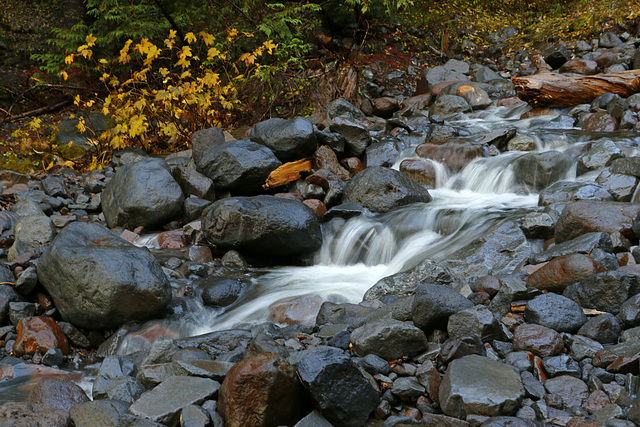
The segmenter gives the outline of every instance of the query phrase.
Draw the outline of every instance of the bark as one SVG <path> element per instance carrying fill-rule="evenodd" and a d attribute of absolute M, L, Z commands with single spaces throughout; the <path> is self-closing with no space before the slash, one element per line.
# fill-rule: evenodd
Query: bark
<path fill-rule="evenodd" d="M 285 163 L 270 173 L 263 187 L 265 189 L 270 189 L 281 186 L 294 181 L 300 178 L 300 172 L 313 170 L 312 162 L 312 158 L 306 158 L 297 161 Z"/>
<path fill-rule="evenodd" d="M 536 106 L 548 106 L 559 107 L 572 106 L 584 103 L 590 103 L 598 96 L 609 92 L 618 94 L 624 98 L 640 91 L 640 70 L 630 70 L 623 72 L 583 76 L 554 73 L 545 73 L 522 77 L 513 77 L 512 80 L 519 98 Z"/>

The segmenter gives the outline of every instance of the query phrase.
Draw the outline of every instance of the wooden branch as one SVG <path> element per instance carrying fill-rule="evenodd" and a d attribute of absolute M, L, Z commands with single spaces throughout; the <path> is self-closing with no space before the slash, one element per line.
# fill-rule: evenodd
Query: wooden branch
<path fill-rule="evenodd" d="M 622 72 L 582 76 L 553 73 L 545 73 L 522 77 L 513 77 L 512 80 L 519 98 L 536 106 L 548 106 L 559 107 L 572 106 L 584 103 L 590 103 L 598 96 L 609 92 L 617 94 L 623 97 L 627 97 L 640 91 L 640 70 L 630 70 Z"/>
<path fill-rule="evenodd" d="M 267 190 L 287 184 L 287 183 L 295 181 L 300 178 L 300 172 L 312 170 L 312 158 L 305 158 L 297 161 L 285 163 L 270 173 L 265 183 L 262 187 Z"/>
<path fill-rule="evenodd" d="M 55 111 L 59 109 L 68 105 L 72 104 L 72 100 L 66 100 L 56 104 L 43 107 L 23 113 L 18 115 L 5 117 L 0 123 L 9 122 L 17 120 L 22 118 L 44 114 Z"/>

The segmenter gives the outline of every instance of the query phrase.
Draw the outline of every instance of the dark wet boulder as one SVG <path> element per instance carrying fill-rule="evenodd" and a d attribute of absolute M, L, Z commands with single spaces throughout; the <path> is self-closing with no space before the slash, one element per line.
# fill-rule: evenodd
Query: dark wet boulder
<path fill-rule="evenodd" d="M 448 287 L 434 284 L 423 283 L 417 286 L 412 308 L 412 314 L 413 320 L 416 326 L 424 330 L 429 331 L 435 329 L 445 329 L 448 320 L 451 315 L 465 309 L 472 307 L 473 303 L 456 291 Z"/>
<path fill-rule="evenodd" d="M 636 178 L 640 178 L 640 157 L 627 157 L 614 160 L 611 164 L 611 171 L 612 173 L 628 175 L 635 176 Z"/>
<path fill-rule="evenodd" d="M 399 169 L 400 171 L 415 181 L 422 184 L 432 187 L 436 187 L 437 177 L 437 172 L 434 164 L 431 160 L 425 159 L 406 159 L 401 162 Z"/>
<path fill-rule="evenodd" d="M 235 302 L 250 284 L 249 280 L 239 277 L 228 277 L 210 276 L 203 280 L 200 285 L 203 289 L 202 294 L 203 303 L 207 305 L 225 307 Z"/>
<path fill-rule="evenodd" d="M 566 288 L 562 295 L 577 302 L 581 307 L 588 308 L 593 308 L 598 310 L 615 314 L 619 312 L 621 306 L 630 296 L 640 291 L 640 276 L 619 271 L 607 271 L 601 273 L 595 274 L 585 279 Z"/>
<path fill-rule="evenodd" d="M 183 192 L 186 196 L 192 196 L 209 201 L 215 201 L 215 189 L 212 180 L 190 167 L 178 166 L 172 170 L 172 175 L 182 188 Z"/>
<path fill-rule="evenodd" d="M 217 127 L 213 127 L 196 131 L 191 135 L 192 157 L 197 165 L 203 152 L 206 150 L 226 142 L 224 131 Z"/>
<path fill-rule="evenodd" d="M 92 223 L 76 222 L 64 227 L 40 258 L 38 264 L 38 278 L 50 294 L 63 319 L 77 326 L 89 329 L 113 328 L 134 320 L 145 320 L 161 314 L 171 298 L 170 286 L 166 276 L 152 254 L 144 248 L 137 247 L 122 239 L 106 228 Z"/>
<path fill-rule="evenodd" d="M 273 196 L 262 195 L 253 197 L 236 197 L 217 201 L 204 210 L 202 218 L 204 234 L 208 242 L 225 249 L 233 249 L 263 258 L 306 254 L 318 250 L 322 243 L 320 225 L 312 210 L 300 202 Z"/>
<path fill-rule="evenodd" d="M 557 243 L 565 242 L 590 232 L 602 232 L 611 233 L 618 232 L 629 237 L 632 233 L 631 229 L 633 220 L 640 212 L 640 204 L 631 204 L 619 202 L 610 202 L 585 200 L 571 203 L 566 206 L 559 218 L 556 224 L 555 233 L 555 238 Z"/>
<path fill-rule="evenodd" d="M 116 174 L 107 185 L 102 193 L 101 201 L 104 215 L 109 227 L 121 226 L 132 229 L 138 226 L 149 228 L 159 227 L 171 221 L 182 217 L 184 196 L 179 185 L 172 176 L 166 163 L 159 159 L 144 159 L 138 162 L 126 164 L 117 169 Z"/>
<path fill-rule="evenodd" d="M 28 398 L 29 403 L 39 404 L 47 407 L 69 411 L 71 407 L 82 402 L 86 402 L 90 400 L 81 387 L 76 384 L 72 381 L 68 379 L 56 378 L 45 378 L 36 385 L 30 392 Z"/>
<path fill-rule="evenodd" d="M 566 154 L 556 151 L 550 151 L 539 153 L 527 153 L 516 160 L 513 164 L 515 176 L 519 183 L 527 185 L 531 187 L 535 190 L 540 190 L 557 181 L 564 177 L 571 165 L 571 160 Z"/>
<path fill-rule="evenodd" d="M 578 330 L 577 334 L 594 340 L 602 344 L 615 344 L 620 336 L 621 330 L 621 326 L 612 313 L 605 313 L 596 316 L 590 319 Z"/>
<path fill-rule="evenodd" d="M 596 179 L 596 183 L 605 188 L 612 196 L 615 201 L 623 202 L 627 202 L 631 201 L 639 181 L 635 176 L 613 173 L 607 168 L 600 173 Z M 638 200 L 634 200 L 634 202 L 638 202 Z"/>
<path fill-rule="evenodd" d="M 454 95 L 439 95 L 435 102 L 431 107 L 431 113 L 444 117 L 456 114 L 457 113 L 462 112 L 462 113 L 471 111 L 471 106 L 464 97 Z"/>
<path fill-rule="evenodd" d="M 417 354 L 427 349 L 427 340 L 423 331 L 404 322 L 388 319 L 380 320 L 366 323 L 352 332 L 350 337 L 356 352 L 362 356 L 373 354 L 381 357 L 386 360 L 393 360 L 407 356 Z"/>
<path fill-rule="evenodd" d="M 338 349 L 329 348 L 327 349 L 316 349 L 303 356 L 297 366 L 298 376 L 325 418 L 333 425 L 339 427 L 358 427 L 365 424 L 371 412 L 377 407 L 379 399 L 378 393 L 367 380 L 348 356 Z"/>
<path fill-rule="evenodd" d="M 567 48 L 564 44 L 553 46 L 549 46 L 543 49 L 541 52 L 545 62 L 554 69 L 556 69 L 560 67 L 570 59 L 571 55 Z"/>
<path fill-rule="evenodd" d="M 312 155 L 316 148 L 316 136 L 315 136 L 312 123 L 308 119 L 301 117 L 288 120 L 277 118 L 268 119 L 255 125 L 250 134 L 250 139 L 271 149 L 277 158 L 283 162 L 287 162 L 307 157 Z"/>
<path fill-rule="evenodd" d="M 457 418 L 464 419 L 470 415 L 514 415 L 526 393 L 520 377 L 516 371 L 506 364 L 478 355 L 470 355 L 450 362 L 440 388 L 439 395 L 440 406 L 445 414 Z"/>
<path fill-rule="evenodd" d="M 583 174 L 589 171 L 601 169 L 611 164 L 616 159 L 624 157 L 624 153 L 617 144 L 610 140 L 604 140 L 596 143 L 583 155 L 578 158 L 577 173 L 579 175 Z"/>
<path fill-rule="evenodd" d="M 583 324 L 587 322 L 587 318 L 578 304 L 574 301 L 570 299 L 554 293 L 548 293 L 539 296 L 528 302 L 524 312 L 527 322 L 545 326 L 559 332 L 564 332 L 575 333 Z"/>
<path fill-rule="evenodd" d="M 359 156 L 363 154 L 371 142 L 371 138 L 368 129 L 356 120 L 341 116 L 334 119 L 330 126 L 330 130 L 339 134 L 345 139 L 345 148 L 348 155 Z"/>
<path fill-rule="evenodd" d="M 196 164 L 198 171 L 212 180 L 216 188 L 220 190 L 225 190 L 240 194 L 252 194 L 261 191 L 262 187 L 270 173 L 282 164 L 270 149 L 260 144 L 247 140 L 241 140 L 222 143 L 206 150 L 201 154 L 200 159 Z"/>
<path fill-rule="evenodd" d="M 483 144 L 465 139 L 456 138 L 452 138 L 442 142 L 436 143 L 428 142 L 421 144 L 416 147 L 416 154 L 423 158 L 434 160 L 447 166 L 452 169 L 457 171 L 463 168 L 473 160 L 480 157 L 485 157 L 487 153 L 487 147 Z"/>
<path fill-rule="evenodd" d="M 271 353 L 259 353 L 244 359 L 233 366 L 226 376 L 219 390 L 219 411 L 224 418 L 226 426 L 233 427 L 268 425 L 294 425 L 302 416 L 302 407 L 301 403 L 302 393 L 301 385 L 296 376 L 295 368 L 282 356 Z"/>
<path fill-rule="evenodd" d="M 328 105 L 327 110 L 327 114 L 330 119 L 334 119 L 338 117 L 346 117 L 362 121 L 367 119 L 365 115 L 364 115 L 362 111 L 349 102 L 343 98 L 340 98 L 333 101 Z"/>
<path fill-rule="evenodd" d="M 431 196 L 425 188 L 400 172 L 392 169 L 381 167 L 369 167 L 352 178 L 345 190 L 342 203 L 355 202 L 374 212 L 386 212 L 394 208 L 413 203 L 421 202 L 425 203 L 431 201 Z"/>
<path fill-rule="evenodd" d="M 591 233 L 586 233 L 575 238 L 555 245 L 540 253 L 532 254 L 530 258 L 530 264 L 536 264 L 546 262 L 558 257 L 576 253 L 583 254 L 590 254 L 595 250 L 600 250 L 606 253 L 613 253 L 613 245 L 611 237 L 608 233 L 600 232 L 593 232 Z"/>
<path fill-rule="evenodd" d="M 514 351 L 529 351 L 540 357 L 546 357 L 560 354 L 564 349 L 564 343 L 560 334 L 554 330 L 544 326 L 535 324 L 523 324 L 515 328 L 513 339 Z"/>
<path fill-rule="evenodd" d="M 9 307 L 11 302 L 16 302 L 20 301 L 20 297 L 10 285 L 6 284 L 0 284 L 0 322 L 4 322 L 7 317 L 9 313 Z M 9 280 L 4 280 L 5 283 L 13 283 L 15 279 L 14 280 L 13 275 L 11 272 L 11 276 L 5 275 Z M 4 271 L 4 267 L 0 267 L 0 271 Z"/>
<path fill-rule="evenodd" d="M 590 200 L 609 201 L 613 200 L 612 195 L 602 186 L 590 183 L 567 181 L 559 181 L 547 187 L 539 193 L 539 206 L 547 206 L 556 203 L 583 200 Z"/>
<path fill-rule="evenodd" d="M 448 320 L 447 327 L 447 331 L 450 337 L 455 338 L 461 338 L 467 336 L 479 336 L 482 342 L 492 342 L 497 339 L 503 339 L 504 335 L 496 317 L 489 309 L 482 305 L 478 305 L 457 312 L 451 315 Z"/>
<path fill-rule="evenodd" d="M 612 132 L 618 129 L 619 125 L 618 120 L 611 115 L 604 111 L 598 111 L 598 112 L 588 115 L 584 121 L 582 125 L 582 129 L 586 131 L 601 132 Z"/>
<path fill-rule="evenodd" d="M 378 166 L 391 167 L 395 162 L 400 154 L 400 152 L 396 138 L 382 138 L 382 139 L 375 141 L 366 148 L 363 159 L 364 163 L 367 167 L 374 166 Z"/>

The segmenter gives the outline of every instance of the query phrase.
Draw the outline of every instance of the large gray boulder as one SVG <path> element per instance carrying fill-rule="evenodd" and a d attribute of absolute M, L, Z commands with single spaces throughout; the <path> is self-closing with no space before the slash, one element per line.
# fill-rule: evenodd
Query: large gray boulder
<path fill-rule="evenodd" d="M 126 164 L 117 169 L 116 174 L 106 186 L 102 193 L 102 209 L 109 228 L 120 226 L 133 229 L 138 226 L 143 226 L 147 228 L 157 228 L 173 220 L 181 218 L 184 196 L 179 185 L 172 176 L 166 163 L 159 159 L 144 159 L 138 162 Z"/>
<path fill-rule="evenodd" d="M 76 222 L 64 227 L 40 258 L 38 264 L 38 277 L 52 297 L 56 306 L 63 319 L 79 327 L 90 329 L 115 328 L 127 322 L 146 320 L 160 314 L 171 299 L 171 289 L 167 278 L 152 254 L 146 249 L 137 247 L 122 239 L 109 230 L 97 224 L 81 222 Z"/>
<path fill-rule="evenodd" d="M 473 303 L 454 290 L 445 286 L 434 284 L 422 283 L 417 287 L 415 296 L 412 307 L 412 314 L 415 325 L 423 330 L 432 330 L 438 328 L 445 329 L 448 318 L 453 314 L 468 308 L 473 307 Z"/>
<path fill-rule="evenodd" d="M 610 313 L 616 314 L 620 311 L 620 307 L 630 296 L 640 293 L 640 276 L 619 271 L 606 271 L 591 276 L 566 288 L 563 293 L 564 296 L 573 300 L 579 304 L 582 308 L 591 308 Z"/>
<path fill-rule="evenodd" d="M 640 204 L 631 204 L 623 202 L 610 202 L 587 200 L 572 202 L 566 206 L 556 223 L 555 232 L 556 243 L 561 243 L 591 232 L 605 232 L 610 234 L 615 232 L 619 232 L 624 235 L 630 231 L 634 220 L 640 212 Z"/>
<path fill-rule="evenodd" d="M 319 222 L 311 209 L 297 201 L 272 196 L 262 195 L 253 197 L 236 197 L 217 201 L 205 210 L 202 217 L 204 234 L 209 243 L 227 249 L 235 249 L 248 254 L 262 257 L 299 255 L 314 252 L 322 245 L 322 237 Z"/>
<path fill-rule="evenodd" d="M 215 187 L 220 190 L 225 190 L 240 194 L 252 194 L 261 191 L 261 187 L 265 182 L 270 173 L 282 164 L 270 149 L 260 144 L 247 140 L 240 140 L 223 143 L 203 151 L 196 164 L 198 171 L 213 180 Z"/>
<path fill-rule="evenodd" d="M 525 311 L 525 317 L 528 322 L 548 327 L 556 331 L 574 333 L 588 320 L 581 307 L 574 301 L 566 297 L 550 292 L 546 294 L 540 295 L 528 302 Z"/>
<path fill-rule="evenodd" d="M 440 406 L 445 414 L 457 418 L 464 419 L 469 415 L 487 415 L 491 416 L 515 414 L 521 401 L 526 393 L 519 374 L 509 365 L 478 355 L 469 355 L 453 361 L 449 365 L 439 391 Z"/>
<path fill-rule="evenodd" d="M 374 212 L 386 212 L 394 208 L 417 202 L 430 202 L 432 198 L 427 189 L 400 172 L 392 169 L 381 167 L 368 167 L 351 179 L 345 190 L 342 203 L 355 202 Z"/>
<path fill-rule="evenodd" d="M 365 324 L 352 332 L 350 338 L 357 353 L 362 356 L 369 354 L 374 354 L 388 360 L 394 360 L 404 356 L 416 354 L 426 350 L 427 346 L 427 340 L 423 331 L 409 324 L 395 320 L 389 319 L 385 319 Z"/>
<path fill-rule="evenodd" d="M 370 413 L 376 408 L 379 400 L 378 393 L 358 369 L 350 358 L 341 351 L 333 348 L 316 349 L 303 356 L 297 366 L 298 376 L 316 404 L 321 410 L 323 415 L 332 425 L 340 427 L 359 427 L 365 425 Z"/>
<path fill-rule="evenodd" d="M 307 119 L 302 117 L 298 117 L 288 120 L 277 118 L 268 119 L 255 125 L 250 134 L 250 139 L 271 149 L 282 162 L 287 162 L 307 157 L 312 155 L 316 148 L 316 139 L 313 128 L 313 124 Z"/>
<path fill-rule="evenodd" d="M 549 151 L 541 153 L 527 153 L 516 160 L 513 164 L 514 172 L 515 176 L 519 183 L 527 185 L 531 187 L 535 190 L 540 190 L 557 181 L 564 177 L 572 162 L 570 158 L 566 154 L 556 151 Z"/>

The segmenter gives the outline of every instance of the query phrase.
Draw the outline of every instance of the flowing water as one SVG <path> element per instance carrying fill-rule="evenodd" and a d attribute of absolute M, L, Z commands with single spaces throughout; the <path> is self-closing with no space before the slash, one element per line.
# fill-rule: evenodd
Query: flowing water
<path fill-rule="evenodd" d="M 436 188 L 429 190 L 434 199 L 429 203 L 418 203 L 383 214 L 366 214 L 337 225 L 323 227 L 324 244 L 315 257 L 314 265 L 302 267 L 282 267 L 255 272 L 251 287 L 233 304 L 225 309 L 215 309 L 203 306 L 198 300 L 190 300 L 179 317 L 149 323 L 154 326 L 160 323 L 180 336 L 191 336 L 234 327 L 245 323 L 269 320 L 269 307 L 275 302 L 308 295 L 317 295 L 328 301 L 358 303 L 369 288 L 382 278 L 411 268 L 427 258 L 436 261 L 445 259 L 484 234 L 500 221 L 516 218 L 538 209 L 538 194 L 518 184 L 514 178 L 513 163 L 525 152 L 506 152 L 496 156 L 476 159 L 457 173 L 452 173 L 443 165 L 435 163 L 437 174 Z M 585 143 L 605 138 L 613 140 L 633 155 L 640 140 L 637 135 L 622 133 L 600 134 L 573 129 L 556 129 L 552 115 L 519 120 L 527 105 L 493 108 L 451 123 L 464 137 L 482 136 L 499 129 L 516 128 L 519 134 L 527 134 L 535 140 L 537 151 L 565 151 L 575 159 L 584 149 Z M 397 169 L 404 158 L 415 158 L 415 142 L 425 140 L 413 134 L 403 139 L 408 145 L 393 167 Z M 136 350 L 139 344 L 125 340 L 119 352 L 125 353 Z M 576 180 L 576 163 L 565 172 L 564 180 Z M 597 174 L 588 174 L 579 180 L 594 180 Z"/>

